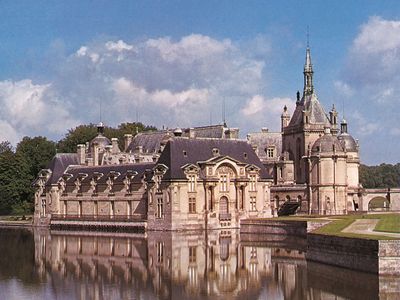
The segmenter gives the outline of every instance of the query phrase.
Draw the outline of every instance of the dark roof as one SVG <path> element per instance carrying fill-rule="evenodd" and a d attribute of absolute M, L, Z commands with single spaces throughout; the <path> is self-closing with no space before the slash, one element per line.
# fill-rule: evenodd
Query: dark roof
<path fill-rule="evenodd" d="M 340 151 L 344 151 L 344 150 L 342 146 L 337 137 L 330 134 L 324 134 L 324 135 L 317 139 L 313 145 L 312 148 L 312 152 L 332 152 L 335 147 L 335 151 L 339 152 Z"/>
<path fill-rule="evenodd" d="M 248 140 L 250 144 L 254 147 L 255 145 L 257 148 L 257 154 L 259 158 L 263 159 L 267 159 L 267 155 L 265 149 L 266 147 L 271 146 L 275 146 L 277 155 L 280 155 L 282 151 L 282 134 L 279 132 L 255 132 L 257 133 L 252 133 L 248 134 Z"/>
<path fill-rule="evenodd" d="M 301 124 L 303 116 L 303 111 L 310 111 L 309 122 L 311 124 L 328 124 L 329 122 L 328 116 L 325 112 L 323 107 L 319 101 L 316 94 L 312 93 L 313 94 L 308 94 L 304 95 L 302 99 L 298 105 L 297 105 L 289 124 L 289 126 L 295 126 Z"/>
<path fill-rule="evenodd" d="M 57 183 L 58 179 L 59 179 L 67 168 L 71 165 L 79 165 L 78 155 L 75 153 L 59 153 L 54 156 L 54 157 L 49 164 L 47 168 L 51 170 L 52 172 L 51 176 L 47 182 L 49 184 Z"/>
<path fill-rule="evenodd" d="M 356 142 L 352 136 L 350 134 L 346 133 L 343 133 L 338 136 L 338 140 L 339 140 L 346 151 L 354 152 L 358 151 L 358 147 Z"/>
<path fill-rule="evenodd" d="M 73 175 L 67 182 L 67 184 L 73 183 L 77 177 L 81 174 L 88 174 L 82 182 L 83 183 L 89 183 L 95 173 L 102 173 L 103 175 L 97 182 L 100 184 L 105 183 L 107 179 L 107 175 L 111 172 L 117 172 L 121 174 L 115 179 L 115 183 L 122 182 L 126 174 L 130 171 L 139 173 L 133 178 L 133 182 L 140 182 L 142 178 L 146 171 L 150 171 L 154 167 L 154 163 L 140 163 L 136 164 L 127 164 L 113 165 L 91 166 L 72 166 L 67 169 L 65 173 Z"/>
<path fill-rule="evenodd" d="M 196 165 L 199 162 L 203 162 L 214 157 L 213 153 L 213 149 L 218 149 L 220 157 L 226 156 L 246 164 L 251 164 L 255 165 L 261 169 L 260 174 L 261 178 L 270 178 L 267 174 L 266 170 L 249 143 L 245 141 L 222 139 L 199 139 L 175 138 L 168 142 L 157 163 L 166 165 L 169 168 L 164 176 L 165 179 L 187 179 L 181 167 L 187 164 L 192 164 Z"/>
<path fill-rule="evenodd" d="M 94 139 L 93 138 L 89 144 L 89 150 L 92 149 L 94 143 L 97 143 L 100 148 L 105 148 L 105 146 L 110 145 L 111 145 L 111 141 L 108 138 L 101 134 L 98 134 Z"/>
<path fill-rule="evenodd" d="M 174 135 L 169 131 L 157 131 L 155 132 L 145 132 L 137 134 L 133 139 L 131 143 L 127 148 L 127 152 L 131 152 L 135 151 L 138 146 L 142 147 L 144 153 L 158 153 L 161 147 L 161 144 L 166 141 Z"/>
<path fill-rule="evenodd" d="M 211 125 L 209 126 L 197 127 L 184 129 L 184 133 L 183 136 L 188 138 L 191 131 L 193 135 L 193 137 L 198 138 L 223 138 L 224 136 L 224 130 L 228 128 L 224 128 L 224 125 Z"/>

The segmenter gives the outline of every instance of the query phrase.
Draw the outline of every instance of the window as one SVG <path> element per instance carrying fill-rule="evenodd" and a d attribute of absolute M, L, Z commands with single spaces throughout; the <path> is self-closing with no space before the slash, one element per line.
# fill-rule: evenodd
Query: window
<path fill-rule="evenodd" d="M 157 197 L 157 206 L 156 217 L 158 218 L 162 218 L 164 217 L 163 206 L 163 199 L 162 195 L 158 196 Z"/>
<path fill-rule="evenodd" d="M 254 191 L 258 190 L 256 188 L 257 179 L 255 174 L 253 174 L 249 176 L 250 181 L 249 184 L 249 191 Z"/>
<path fill-rule="evenodd" d="M 194 197 L 190 197 L 189 200 L 189 213 L 196 213 L 196 198 Z"/>
<path fill-rule="evenodd" d="M 41 202 L 42 208 L 42 216 L 46 216 L 46 199 L 42 199 L 42 204 Z"/>
<path fill-rule="evenodd" d="M 228 190 L 228 176 L 226 175 L 221 175 L 220 178 L 220 191 L 223 192 L 227 192 Z"/>
<path fill-rule="evenodd" d="M 188 176 L 189 184 L 189 192 L 195 192 L 196 190 L 196 175 L 190 175 Z"/>
<path fill-rule="evenodd" d="M 164 243 L 162 242 L 157 242 L 156 246 L 157 258 L 157 262 L 159 263 L 163 263 L 164 253 Z"/>
<path fill-rule="evenodd" d="M 185 150 L 183 150 L 183 156 L 186 157 L 187 157 L 187 151 Z"/>
<path fill-rule="evenodd" d="M 270 158 L 274 158 L 275 156 L 275 147 L 269 147 L 266 149 L 267 155 L 267 157 Z"/>
<path fill-rule="evenodd" d="M 251 247 L 250 254 L 250 258 L 253 259 L 257 258 L 257 248 L 255 247 Z"/>
<path fill-rule="evenodd" d="M 214 156 L 220 155 L 219 154 L 219 149 L 215 148 L 214 147 L 212 151 Z"/>
<path fill-rule="evenodd" d="M 197 257 L 196 259 L 197 251 L 197 250 L 195 246 L 191 246 L 190 248 L 189 246 L 189 263 L 196 263 Z"/>
<path fill-rule="evenodd" d="M 256 197 L 250 197 L 250 211 L 257 211 L 256 206 Z"/>

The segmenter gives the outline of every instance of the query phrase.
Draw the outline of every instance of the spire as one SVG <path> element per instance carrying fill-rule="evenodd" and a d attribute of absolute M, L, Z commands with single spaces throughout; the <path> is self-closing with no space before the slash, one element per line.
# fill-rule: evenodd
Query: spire
<path fill-rule="evenodd" d="M 313 71 L 311 59 L 311 55 L 309 46 L 307 46 L 306 53 L 306 58 L 304 68 L 304 73 L 303 71 L 304 77 L 304 95 L 313 93 Z"/>

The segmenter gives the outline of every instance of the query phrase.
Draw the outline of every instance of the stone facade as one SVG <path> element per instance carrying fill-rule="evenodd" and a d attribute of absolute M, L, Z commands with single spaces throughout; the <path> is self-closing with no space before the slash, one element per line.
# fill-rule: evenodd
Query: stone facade
<path fill-rule="evenodd" d="M 73 154 L 57 154 L 48 169 L 41 171 L 36 181 L 35 208 L 35 225 L 65 224 L 69 220 L 86 224 L 95 227 L 99 224 L 108 224 L 123 221 L 137 222 L 152 230 L 172 230 L 238 228 L 242 219 L 267 217 L 283 214 L 287 209 L 305 214 L 342 214 L 356 210 L 361 206 L 358 170 L 359 166 L 359 150 L 357 142 L 347 133 L 347 122 L 343 120 L 339 131 L 338 124 L 338 114 L 334 107 L 327 115 L 314 90 L 310 49 L 307 47 L 304 71 L 304 90 L 301 98 L 298 91 L 295 111 L 291 115 L 285 106 L 281 118 L 281 132 L 273 133 L 264 128 L 261 132 L 247 135 L 247 140 L 239 140 L 239 128 L 228 128 L 226 124 L 182 129 L 178 128 L 147 133 L 127 134 L 122 150 L 116 138 L 110 140 L 103 135 L 104 125 L 98 124 L 98 135 L 86 144 L 77 145 L 77 152 Z"/>
<path fill-rule="evenodd" d="M 348 134 L 347 123 L 344 119 L 338 127 L 338 114 L 334 105 L 328 115 L 317 98 L 313 83 L 313 67 L 311 61 L 310 49 L 307 47 L 304 71 L 304 88 L 302 97 L 297 91 L 297 100 L 295 109 L 291 117 L 285 105 L 281 118 L 281 133 L 272 133 L 264 129 L 259 133 L 248 134 L 248 140 L 258 152 L 261 160 L 267 169 L 274 177 L 274 183 L 271 189 L 271 194 L 274 216 L 288 202 L 298 202 L 299 208 L 297 213 L 310 214 L 343 214 L 360 208 L 362 189 L 359 183 L 359 146 L 352 136 Z"/>

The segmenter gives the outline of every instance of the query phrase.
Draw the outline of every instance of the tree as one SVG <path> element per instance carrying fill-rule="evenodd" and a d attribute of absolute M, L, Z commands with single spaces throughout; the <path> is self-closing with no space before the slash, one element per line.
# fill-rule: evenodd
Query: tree
<path fill-rule="evenodd" d="M 12 212 L 13 208 L 18 208 L 27 205 L 23 202 L 33 203 L 33 189 L 31 185 L 33 178 L 30 174 L 29 165 L 26 159 L 23 155 L 15 153 L 9 150 L 7 150 L 0 154 L 0 214 L 8 214 Z"/>
<path fill-rule="evenodd" d="M 73 129 L 70 129 L 63 139 L 58 142 L 57 147 L 58 152 L 71 153 L 76 152 L 77 146 L 79 144 L 86 144 L 86 142 L 90 142 L 97 134 L 97 125 L 90 124 L 88 125 L 81 125 Z M 106 126 L 104 129 L 104 134 L 108 139 L 114 138 L 118 138 L 120 146 L 123 142 L 123 138 L 124 134 L 130 134 L 135 135 L 139 132 L 146 131 L 153 131 L 158 129 L 153 126 L 147 126 L 139 122 L 138 123 L 134 122 L 135 123 L 122 123 L 115 128 Z"/>
<path fill-rule="evenodd" d="M 84 144 L 88 142 L 94 138 L 97 134 L 97 128 L 93 123 L 88 125 L 82 125 L 75 127 L 77 128 L 69 129 L 64 138 L 57 143 L 57 152 L 64 153 L 71 153 L 76 152 L 77 144 Z"/>
<path fill-rule="evenodd" d="M 360 181 L 364 188 L 379 188 L 400 187 L 400 164 L 393 165 L 389 164 L 382 164 L 378 166 L 372 166 L 360 165 Z"/>
<path fill-rule="evenodd" d="M 52 141 L 47 140 L 47 138 L 40 136 L 32 138 L 28 137 L 24 137 L 18 144 L 16 148 L 16 153 L 24 156 L 29 166 L 29 173 L 32 177 L 36 177 L 41 169 L 46 168 L 49 163 L 56 153 L 56 144 Z"/>

